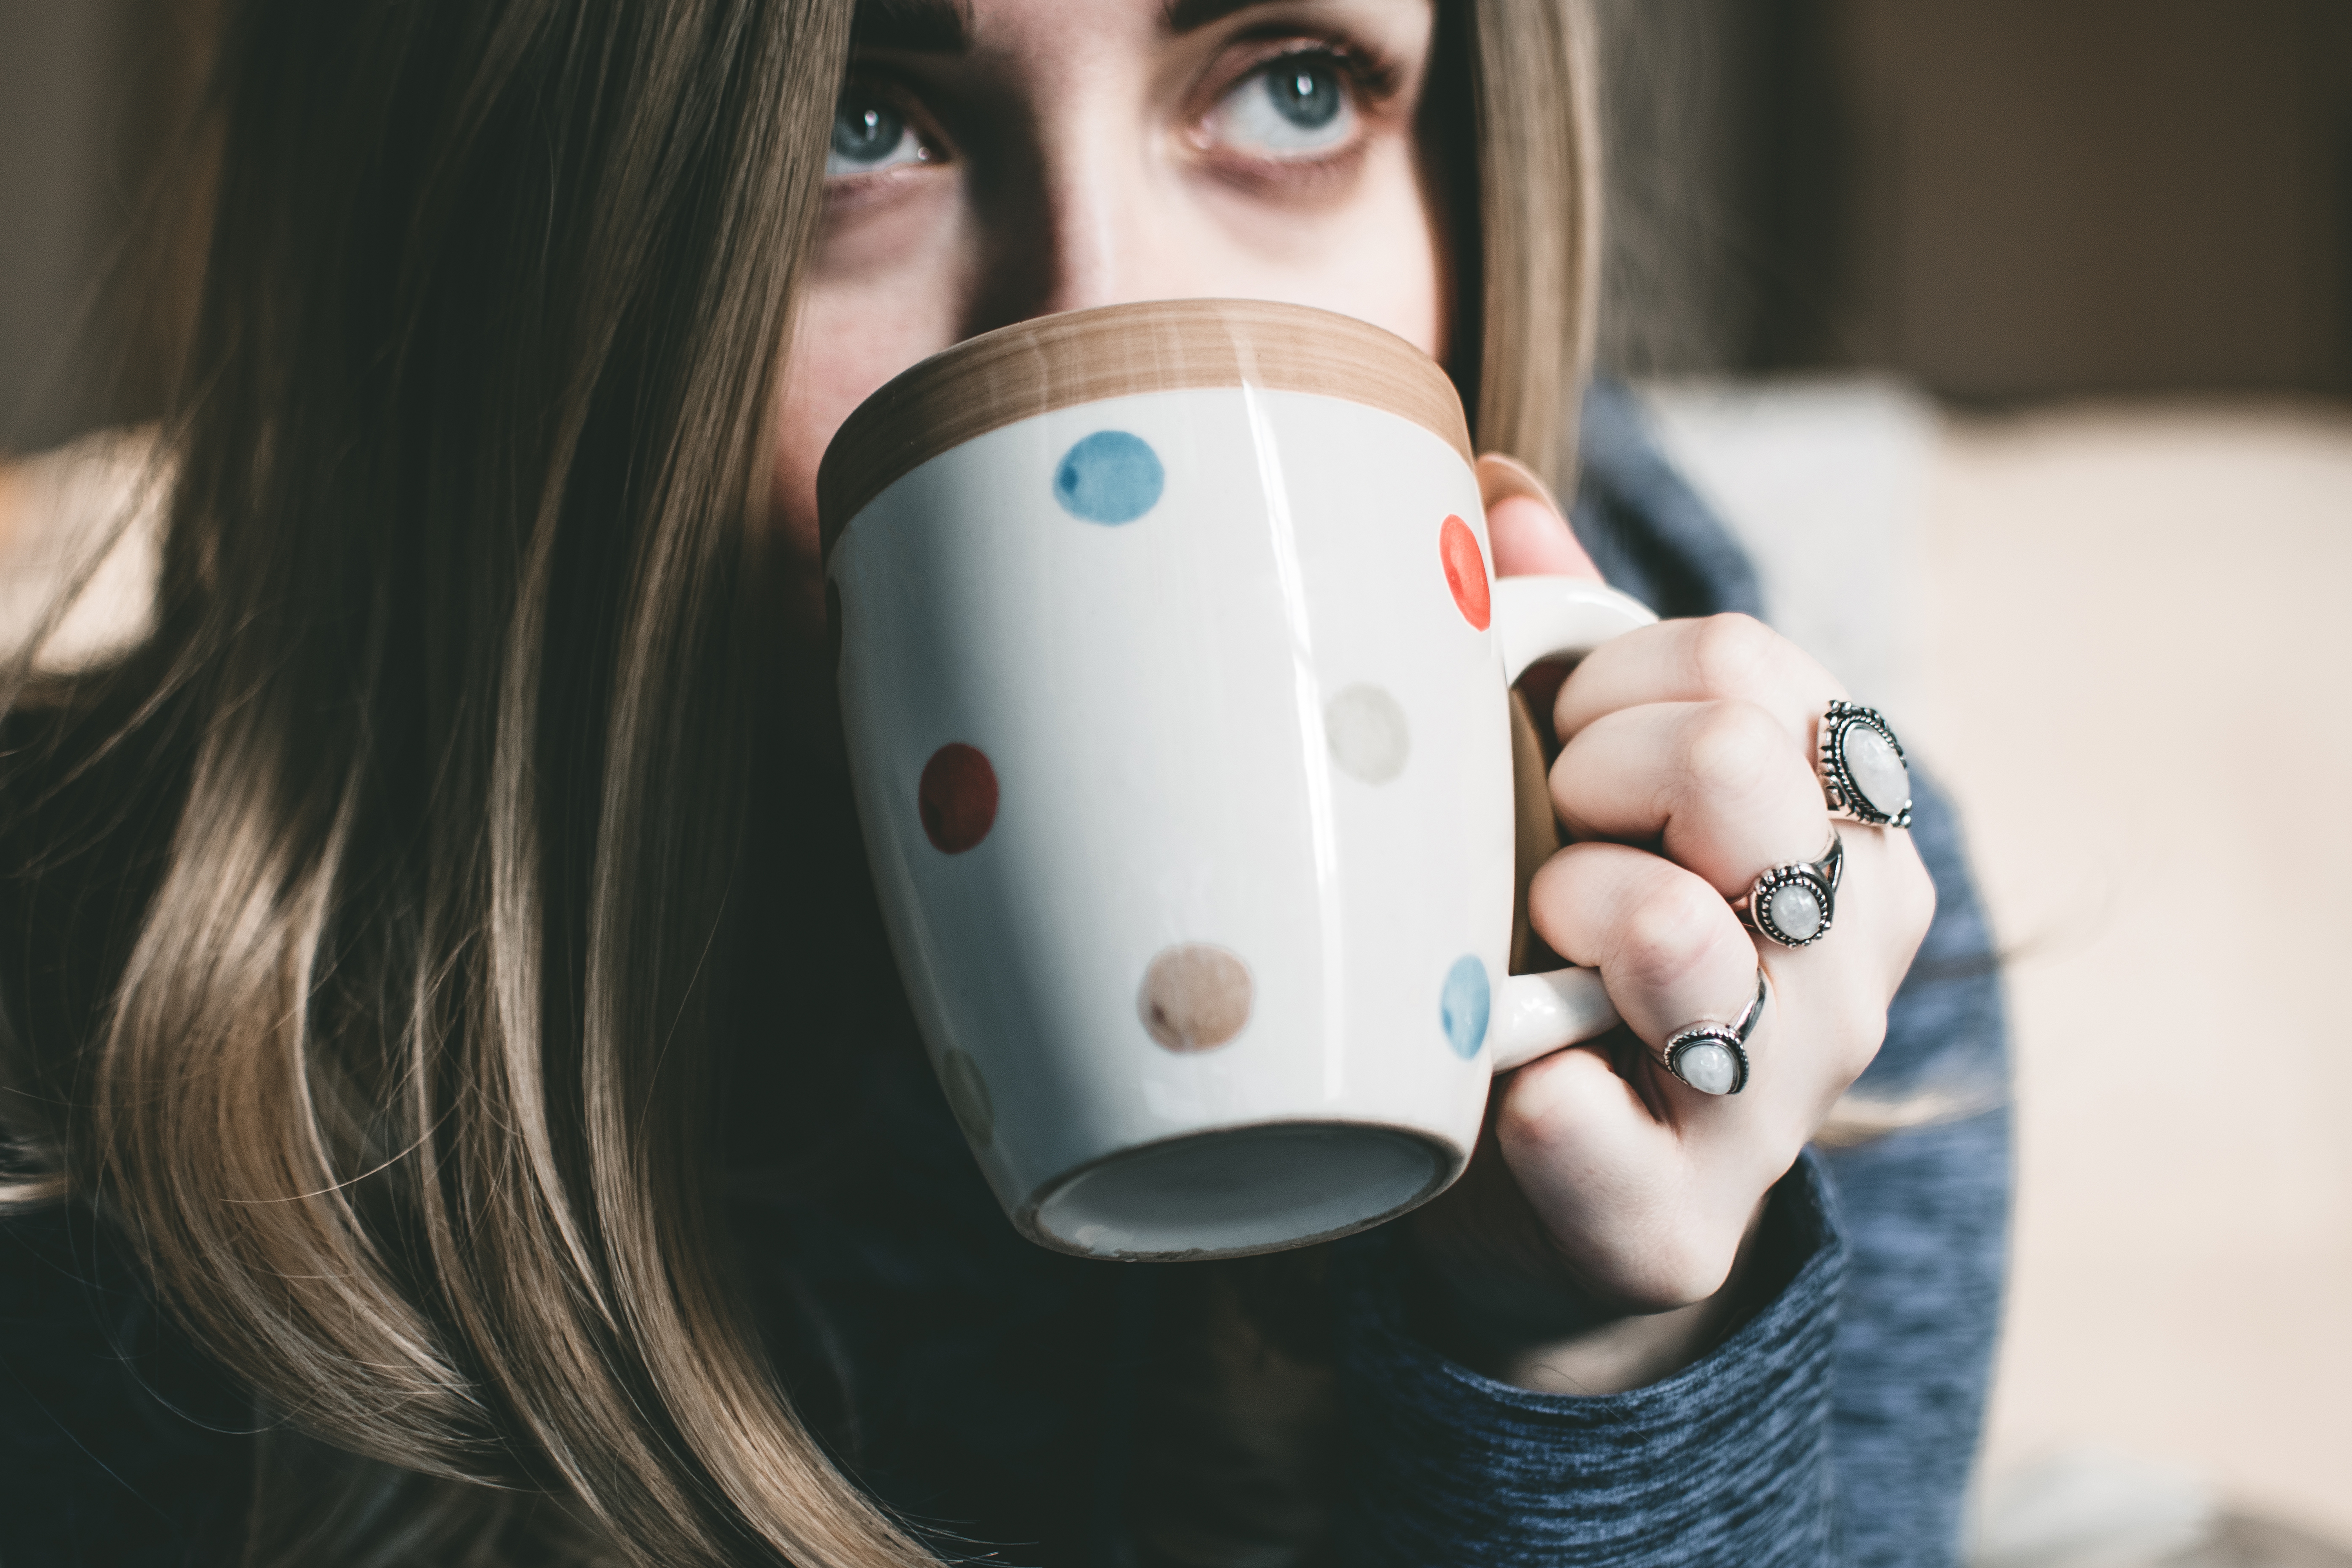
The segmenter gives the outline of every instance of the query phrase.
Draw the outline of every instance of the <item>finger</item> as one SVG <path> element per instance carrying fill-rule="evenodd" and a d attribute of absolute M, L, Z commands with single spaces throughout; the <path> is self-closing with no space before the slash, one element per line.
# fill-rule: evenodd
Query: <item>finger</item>
<path fill-rule="evenodd" d="M 1554 807 L 1572 837 L 1659 843 L 1666 858 L 1699 875 L 1724 899 L 1738 896 L 1768 868 L 1821 856 L 1831 837 L 1824 799 L 1813 768 L 1777 718 L 1767 709 L 1745 700 L 1654 703 L 1606 713 L 1585 726 L 1565 745 L 1549 775 Z"/>
<path fill-rule="evenodd" d="M 1538 934 L 1569 962 L 1595 967 L 1625 1024 L 1653 1049 L 1694 1022 L 1733 1020 L 1748 1005 L 1754 992 L 1759 958 L 1748 932 L 1720 895 L 1698 876 L 1659 857 L 1627 846 L 1595 842 L 1570 846 L 1540 868 L 1530 888 L 1529 912 Z"/>
<path fill-rule="evenodd" d="M 1906 976 L 1937 907 L 1935 888 L 1908 832 L 1847 826 L 1841 829 L 1843 855 L 1843 877 L 1835 895 L 1836 923 L 1834 932 L 1818 944 L 1790 952 L 1771 952 L 1776 984 L 1785 979 L 1809 1017 L 1819 1016 L 1821 1034 L 1834 1039 L 1854 1039 L 1868 1035 L 1871 1052 L 1883 1033 L 1885 1005 Z"/>
<path fill-rule="evenodd" d="M 1489 453 L 1477 459 L 1476 469 L 1497 576 L 1549 574 L 1601 581 L 1601 574 L 1573 533 L 1549 490 L 1526 465 L 1504 455 Z"/>
<path fill-rule="evenodd" d="M 1665 621 L 1613 637 L 1582 660 L 1559 693 L 1554 710 L 1557 733 L 1570 737 L 1605 713 L 1648 703 L 1740 700 L 1768 710 L 1810 755 L 1816 722 L 1828 700 L 1844 698 L 1844 688 L 1819 663 L 1759 621 L 1742 615 L 1721 615 L 1702 619 Z"/>
<path fill-rule="evenodd" d="M 1738 1095 L 1708 1095 L 1683 1082 L 1659 1063 L 1657 1054 L 1674 1035 L 1696 1024 L 1732 1025 L 1756 999 L 1760 962 L 1754 942 L 1721 898 L 1696 876 L 1642 849 L 1589 842 L 1568 847 L 1545 865 L 1531 888 L 1530 909 L 1538 931 L 1565 956 L 1600 968 L 1610 997 L 1646 1051 L 1638 1064 L 1618 1064 L 1633 1074 L 1649 1119 L 1672 1129 L 1673 1163 L 1661 1166 L 1655 1140 L 1635 1125 L 1622 1099 L 1600 1093 L 1589 1068 L 1560 1059 L 1591 1051 L 1557 1053 L 1520 1069 L 1517 1078 L 1537 1084 L 1563 1074 L 1558 1089 L 1575 1097 L 1504 1109 L 1520 1120 L 1520 1142 L 1532 1147 L 1537 1120 L 1556 1119 L 1544 1145 L 1556 1152 L 1564 1141 L 1583 1142 L 1656 1178 L 1701 1183 L 1715 1194 L 1701 1206 L 1732 1215 L 1781 1173 L 1874 1047 L 1874 1039 L 1819 1049 L 1812 1025 L 1791 1025 L 1800 1016 L 1829 1023 L 1829 1011 L 1791 993 L 1780 971 L 1802 954 L 1775 954 L 1772 994 L 1746 1037 L 1752 1074 Z M 1859 988 L 1832 972 L 1810 976 L 1796 988 L 1851 996 Z M 1533 1163 L 1513 1153 L 1512 1165 L 1526 1179 Z"/>
<path fill-rule="evenodd" d="M 1600 1051 L 1571 1048 L 1520 1068 L 1502 1089 L 1495 1118 L 1496 1144 L 1528 1207 L 1586 1289 L 1644 1310 L 1664 1310 L 1704 1299 L 1720 1288 L 1735 1257 L 1745 1216 L 1773 1177 L 1768 1170 L 1777 1149 L 1722 1157 L 1723 1113 L 1735 1108 L 1691 1090 L 1661 1070 L 1649 1075 L 1685 1113 L 1663 1119 Z"/>

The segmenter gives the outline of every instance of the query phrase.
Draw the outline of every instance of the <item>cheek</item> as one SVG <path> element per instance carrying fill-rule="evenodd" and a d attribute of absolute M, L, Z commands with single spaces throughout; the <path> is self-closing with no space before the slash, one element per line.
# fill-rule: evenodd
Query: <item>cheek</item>
<path fill-rule="evenodd" d="M 824 331 L 805 307 L 789 354 L 776 433 L 772 516 L 779 535 L 782 608 L 798 635 L 810 641 L 822 635 L 824 616 L 820 531 L 815 481 L 824 446 L 856 400 L 846 389 L 844 372 L 823 349 L 836 335 Z"/>
<path fill-rule="evenodd" d="M 773 513 L 793 586 L 793 616 L 814 630 L 822 625 L 822 573 L 816 478 L 824 450 L 843 421 L 862 401 L 901 371 L 957 340 L 955 302 L 962 289 L 961 266 L 954 252 L 919 247 L 882 268 L 852 267 L 842 256 L 819 256 L 800 300 L 779 404 L 772 489 Z"/>
<path fill-rule="evenodd" d="M 1441 226 L 1410 149 L 1398 145 L 1376 162 L 1364 219 L 1365 233 L 1359 243 L 1370 256 L 1365 265 L 1367 292 L 1378 301 L 1378 311 L 1357 312 L 1420 348 L 1432 358 L 1444 363 L 1452 344 L 1448 342 L 1452 306 L 1449 260 Z"/>
<path fill-rule="evenodd" d="M 1325 309 L 1370 322 L 1402 338 L 1441 362 L 1446 357 L 1450 305 L 1444 250 L 1411 146 L 1402 138 L 1387 138 L 1371 148 L 1343 195 L 1270 214 L 1264 203 L 1228 192 L 1212 192 L 1202 205 L 1214 212 L 1213 233 L 1188 235 L 1185 248 L 1195 259 L 1181 292 L 1269 299 Z"/>
<path fill-rule="evenodd" d="M 858 387 L 869 378 L 855 350 L 856 340 L 815 300 L 804 300 L 799 310 L 795 333 L 788 353 L 775 441 L 774 500 L 784 544 L 794 557 L 814 562 L 820 542 L 815 482 L 823 454 L 835 430 L 863 395 Z"/>

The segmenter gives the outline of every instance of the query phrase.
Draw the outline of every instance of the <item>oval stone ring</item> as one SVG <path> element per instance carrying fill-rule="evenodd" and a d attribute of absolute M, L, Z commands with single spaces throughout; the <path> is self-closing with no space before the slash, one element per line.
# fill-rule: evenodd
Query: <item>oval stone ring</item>
<path fill-rule="evenodd" d="M 1658 1053 L 1658 1061 L 1677 1079 L 1697 1091 L 1713 1096 L 1736 1095 L 1745 1088 L 1750 1073 L 1748 1045 L 1762 1016 L 1768 994 L 1768 979 L 1759 965 L 1755 996 L 1739 1016 L 1727 1024 L 1703 1022 L 1688 1026 L 1671 1036 Z"/>
<path fill-rule="evenodd" d="M 1834 700 L 1829 702 L 1820 724 L 1818 770 L 1832 816 L 1868 825 L 1907 828 L 1911 824 L 1912 796 L 1904 751 L 1891 728 L 1874 709 Z"/>
<path fill-rule="evenodd" d="M 1832 922 L 1836 890 L 1842 879 L 1843 855 L 1842 837 L 1832 827 L 1831 847 L 1818 860 L 1773 866 L 1758 877 L 1747 893 L 1731 902 L 1733 910 L 1754 930 L 1780 945 L 1794 948 L 1808 945 L 1828 933 Z"/>

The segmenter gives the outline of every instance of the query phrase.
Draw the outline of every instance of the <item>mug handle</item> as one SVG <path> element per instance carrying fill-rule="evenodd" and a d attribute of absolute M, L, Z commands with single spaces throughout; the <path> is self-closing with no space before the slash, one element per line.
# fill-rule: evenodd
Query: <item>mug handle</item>
<path fill-rule="evenodd" d="M 1548 658 L 1582 656 L 1620 633 L 1654 623 L 1659 617 L 1636 599 L 1594 581 L 1557 576 L 1520 576 L 1496 580 L 1491 585 L 1493 622 L 1507 683 L 1517 681 L 1530 666 Z M 1497 989 L 1490 1036 L 1492 1070 L 1500 1073 L 1603 1033 L 1621 1022 L 1595 969 L 1570 967 L 1550 972 L 1507 976 Z"/>

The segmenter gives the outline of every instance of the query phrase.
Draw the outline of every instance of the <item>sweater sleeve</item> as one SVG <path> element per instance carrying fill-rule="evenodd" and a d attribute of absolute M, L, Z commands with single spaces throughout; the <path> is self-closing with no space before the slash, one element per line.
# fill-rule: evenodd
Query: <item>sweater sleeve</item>
<path fill-rule="evenodd" d="M 1497 1568 L 1507 1563 L 1622 1568 L 1738 1563 L 1759 1568 L 1816 1568 L 1839 1561 L 1832 1447 L 1832 1370 L 1845 1250 L 1822 1163 L 1809 1153 L 1775 1191 L 1768 1211 L 1765 1264 L 1780 1279 L 1768 1305 L 1706 1358 L 1667 1380 L 1619 1395 L 1585 1397 L 1537 1394 L 1491 1380 L 1439 1357 L 1409 1334 L 1394 1289 L 1382 1287 L 1377 1258 L 1360 1255 L 1346 1290 L 1341 1344 L 1350 1441 L 1350 1492 L 1336 1522 L 1339 1561 L 1384 1568 Z"/>
<path fill-rule="evenodd" d="M 1996 952 L 1969 875 L 1954 815 L 1932 780 L 1915 770 L 1915 841 L 1938 888 L 1937 918 L 1890 1011 L 1886 1041 L 1855 1092 L 1920 1124 L 1835 1153 L 1827 1161 L 1850 1246 L 1837 1336 L 1832 1442 L 1850 1562 L 1857 1568 L 1948 1568 L 1958 1560 L 1964 1499 L 1982 1426 L 2006 1268 L 2011 1163 L 2005 1022 Z"/>

